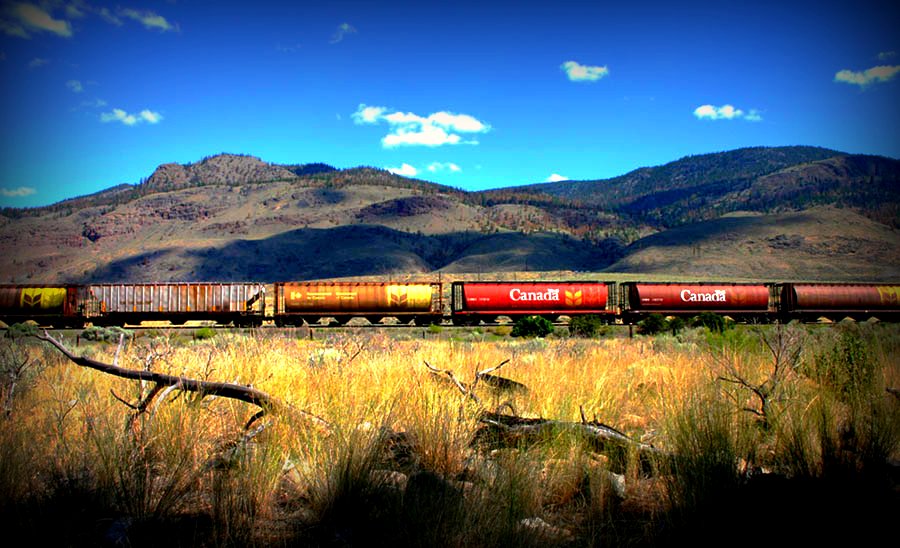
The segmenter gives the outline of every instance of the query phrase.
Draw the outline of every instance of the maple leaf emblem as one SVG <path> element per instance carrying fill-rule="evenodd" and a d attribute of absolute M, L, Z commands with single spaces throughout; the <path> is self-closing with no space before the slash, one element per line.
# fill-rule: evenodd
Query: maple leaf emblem
<path fill-rule="evenodd" d="M 582 292 L 581 290 L 573 292 L 567 291 L 565 292 L 566 302 L 566 306 L 580 306 L 582 303 Z"/>
<path fill-rule="evenodd" d="M 24 290 L 22 298 L 22 303 L 24 307 L 40 307 L 41 303 L 41 298 L 42 296 L 40 291 L 33 292 L 29 290 Z"/>
<path fill-rule="evenodd" d="M 391 288 L 389 292 L 389 302 L 394 305 L 401 306 L 406 305 L 408 296 L 406 288 Z"/>

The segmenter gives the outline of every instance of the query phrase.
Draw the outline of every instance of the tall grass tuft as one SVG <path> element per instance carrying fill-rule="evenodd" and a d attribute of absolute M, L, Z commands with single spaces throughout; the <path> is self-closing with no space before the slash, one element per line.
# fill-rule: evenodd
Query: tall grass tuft
<path fill-rule="evenodd" d="M 719 399 L 714 391 L 700 391 L 687 398 L 680 409 L 673 409 L 667 428 L 671 451 L 675 455 L 669 465 L 669 472 L 666 476 L 670 510 L 668 520 L 676 539 L 699 538 L 711 539 L 725 530 L 728 524 L 733 524 L 733 517 L 729 518 L 727 509 L 740 497 L 739 490 L 744 484 L 745 476 L 739 464 L 751 459 L 752 448 L 750 434 L 756 431 L 741 413 L 735 411 L 730 404 Z"/>
<path fill-rule="evenodd" d="M 402 498 L 400 490 L 390 483 L 389 476 L 378 474 L 379 452 L 383 439 L 382 429 L 354 429 L 336 433 L 316 446 L 312 455 L 312 466 L 308 469 L 309 503 L 313 518 L 313 525 L 307 530 L 301 532 L 302 541 L 320 545 L 392 544 L 399 541 L 400 524 L 397 519 Z"/>

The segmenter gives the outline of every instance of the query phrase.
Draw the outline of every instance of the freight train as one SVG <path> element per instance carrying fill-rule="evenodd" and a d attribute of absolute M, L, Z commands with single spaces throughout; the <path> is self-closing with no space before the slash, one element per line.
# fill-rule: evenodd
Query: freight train
<path fill-rule="evenodd" d="M 281 326 L 344 324 L 361 317 L 374 324 L 389 319 L 408 325 L 450 324 L 457 325 L 490 324 L 537 314 L 556 322 L 579 315 L 596 315 L 609 324 L 635 324 L 652 314 L 687 318 L 706 312 L 730 316 L 734 321 L 762 323 L 875 318 L 884 321 L 900 321 L 900 285 L 778 282 L 761 283 L 683 282 L 547 281 L 509 282 L 456 281 L 449 284 L 449 298 L 445 298 L 443 282 L 349 282 L 297 281 L 268 284 L 253 282 L 116 284 L 0 285 L 0 320 L 8 325 L 31 320 L 41 325 L 59 328 L 93 325 L 135 325 L 145 321 L 167 321 L 175 325 L 191 321 L 209 321 L 220 325 L 259 326 L 266 322 Z"/>

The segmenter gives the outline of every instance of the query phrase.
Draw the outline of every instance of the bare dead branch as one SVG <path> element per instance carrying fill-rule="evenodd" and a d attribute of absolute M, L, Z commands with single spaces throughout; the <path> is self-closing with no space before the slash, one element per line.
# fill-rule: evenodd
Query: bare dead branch
<path fill-rule="evenodd" d="M 507 359 L 495 366 L 481 371 L 476 372 L 470 391 L 474 390 L 475 386 L 481 381 L 491 387 L 501 391 L 518 391 L 527 392 L 528 388 L 524 384 L 507 378 L 491 374 L 511 361 Z"/>
<path fill-rule="evenodd" d="M 353 340 L 349 340 L 340 346 L 340 352 L 344 358 L 343 362 L 347 365 L 351 364 L 367 346 L 366 342 Z M 355 349 L 350 349 L 351 345 L 355 345 Z"/>
<path fill-rule="evenodd" d="M 517 391 L 524 392 L 528 392 L 528 387 L 520 382 L 503 377 L 487 374 L 481 374 L 478 378 L 491 387 L 501 391 L 506 391 L 513 392 Z"/>
<path fill-rule="evenodd" d="M 125 334 L 121 332 L 115 355 L 114 353 L 113 365 L 118 367 L 118 359 L 125 340 Z"/>
<path fill-rule="evenodd" d="M 761 382 L 752 382 L 742 374 L 739 367 L 732 356 L 725 355 L 717 361 L 718 366 L 724 370 L 726 374 L 718 376 L 718 380 L 737 385 L 753 394 L 758 403 L 755 408 L 747 407 L 742 408 L 758 416 L 763 427 L 768 428 L 770 424 L 773 402 L 778 401 L 785 379 L 795 371 L 799 364 L 803 345 L 803 333 L 780 324 L 768 331 L 758 330 L 759 339 L 768 350 L 771 357 L 771 369 L 767 377 Z"/>
<path fill-rule="evenodd" d="M 227 383 L 205 381 L 150 371 L 126 369 L 113 364 L 108 364 L 82 356 L 77 356 L 70 351 L 61 343 L 44 331 L 43 335 L 37 335 L 38 339 L 48 342 L 54 346 L 73 363 L 118 377 L 127 379 L 152 382 L 157 384 L 151 391 L 149 397 L 140 402 L 144 409 L 163 387 L 177 387 L 180 391 L 196 393 L 201 397 L 209 395 L 239 400 L 260 407 L 263 415 L 275 408 L 275 403 L 268 394 L 250 387 Z M 247 424 L 252 424 L 252 420 Z"/>
<path fill-rule="evenodd" d="M 27 370 L 38 362 L 35 360 L 31 360 L 26 354 L 21 352 L 11 341 L 0 348 L 0 359 L 4 360 L 3 373 L 3 377 L 0 381 L 0 395 L 2 395 L 2 405 L 4 412 L 7 417 L 12 414 L 13 402 L 19 384 L 23 379 Z"/>
<path fill-rule="evenodd" d="M 481 377 L 489 374 L 494 372 L 498 370 L 505 365 L 510 362 L 510 359 L 506 359 L 499 364 L 493 367 L 476 373 L 476 377 Z"/>
<path fill-rule="evenodd" d="M 582 413 L 582 422 L 578 423 L 540 418 L 527 418 L 497 413 L 484 412 L 479 419 L 483 426 L 476 432 L 472 441 L 473 445 L 493 448 L 529 446 L 552 440 L 562 432 L 571 432 L 581 437 L 592 451 L 609 455 L 617 466 L 624 467 L 627 460 L 627 453 L 632 450 L 636 452 L 645 470 L 651 472 L 653 463 L 669 459 L 671 455 L 650 445 L 634 440 L 617 429 L 596 421 L 586 422 Z"/>
<path fill-rule="evenodd" d="M 455 377 L 451 371 L 437 368 L 431 365 L 427 361 L 423 361 L 424 365 L 433 373 L 439 375 L 445 375 L 453 382 L 463 395 L 475 401 L 478 405 L 483 407 L 482 403 L 478 397 L 460 381 Z"/>
<path fill-rule="evenodd" d="M 110 389 L 110 393 L 116 400 L 130 408 L 134 410 L 138 410 L 138 406 L 134 404 L 132 404 L 123 398 L 117 395 L 114 390 Z"/>

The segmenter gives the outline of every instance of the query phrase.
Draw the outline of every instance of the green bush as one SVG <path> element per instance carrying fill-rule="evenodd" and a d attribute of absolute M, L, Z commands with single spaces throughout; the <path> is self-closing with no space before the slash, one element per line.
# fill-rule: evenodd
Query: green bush
<path fill-rule="evenodd" d="M 118 343 L 122 336 L 129 338 L 133 337 L 133 332 L 117 326 L 103 327 L 91 326 L 84 329 L 81 334 L 81 338 L 89 341 L 108 342 L 113 342 Z"/>
<path fill-rule="evenodd" d="M 39 332 L 38 326 L 32 323 L 15 323 L 8 327 L 6 333 L 6 337 L 14 339 L 29 336 L 36 336 Z"/>
<path fill-rule="evenodd" d="M 672 335 L 677 335 L 679 331 L 683 330 L 685 326 L 685 322 L 683 318 L 679 317 L 672 317 L 668 322 L 667 328 L 672 331 Z"/>
<path fill-rule="evenodd" d="M 832 388 L 842 401 L 848 402 L 864 396 L 871 391 L 875 384 L 878 367 L 875 359 L 863 338 L 859 329 L 853 326 L 839 328 L 840 333 L 832 345 L 814 356 L 813 362 L 807 369 L 807 373 L 815 380 Z"/>
<path fill-rule="evenodd" d="M 501 325 L 488 328 L 486 333 L 499 337 L 505 337 L 509 336 L 512 332 L 513 328 L 507 325 Z"/>
<path fill-rule="evenodd" d="M 605 335 L 608 330 L 608 328 L 602 318 L 596 315 L 580 315 L 571 317 L 569 324 L 569 332 L 571 336 L 590 338 Z"/>
<path fill-rule="evenodd" d="M 540 316 L 528 316 L 517 320 L 511 332 L 511 336 L 516 337 L 545 337 L 554 332 L 554 325 L 547 319 Z"/>
<path fill-rule="evenodd" d="M 193 336 L 195 340 L 206 340 L 214 338 L 216 336 L 216 332 L 214 328 L 210 327 L 202 327 L 193 332 Z"/>
<path fill-rule="evenodd" d="M 659 333 L 668 329 L 669 324 L 665 317 L 659 314 L 651 314 L 643 320 L 638 323 L 638 333 L 644 335 L 654 335 Z"/>
<path fill-rule="evenodd" d="M 690 319 L 690 325 L 693 327 L 706 327 L 710 332 L 723 333 L 724 331 L 733 327 L 733 323 L 727 320 L 724 316 L 711 312 L 704 312 Z"/>

